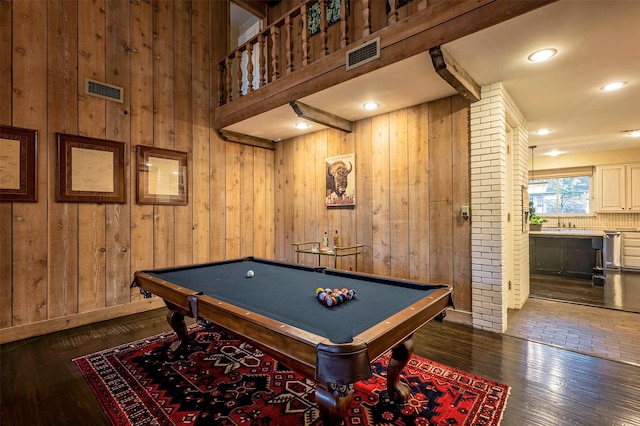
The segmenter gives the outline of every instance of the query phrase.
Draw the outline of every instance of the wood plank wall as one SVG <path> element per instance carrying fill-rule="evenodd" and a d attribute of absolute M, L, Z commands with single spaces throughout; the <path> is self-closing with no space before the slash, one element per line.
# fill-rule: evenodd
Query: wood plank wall
<path fill-rule="evenodd" d="M 471 252 L 470 223 L 461 218 L 461 206 L 470 204 L 469 106 L 467 102 L 456 96 L 358 121 L 350 134 L 331 129 L 279 142 L 276 152 L 275 191 L 275 242 L 276 260 L 295 262 L 296 256 L 292 243 L 302 241 L 320 241 L 325 230 L 331 235 L 338 229 L 342 244 L 357 243 L 365 244 L 365 253 L 360 257 L 358 269 L 365 272 L 395 277 L 453 284 L 456 309 L 471 312 Z M 324 204 L 325 174 L 325 158 L 355 152 L 356 162 L 356 208 L 327 209 Z M 313 265 L 317 261 L 315 255 L 301 254 L 301 263 Z M 354 266 L 352 257 L 339 260 L 338 267 L 345 269 Z M 333 266 L 330 258 L 324 258 L 324 266 Z"/>
<path fill-rule="evenodd" d="M 210 261 L 249 255 L 293 261 L 292 241 L 321 238 L 321 232 L 338 230 L 343 241 L 367 245 L 358 269 L 379 274 L 454 284 L 456 308 L 470 312 L 470 226 L 459 217 L 460 205 L 469 205 L 468 106 L 457 97 L 386 114 L 358 122 L 352 134 L 328 130 L 281 142 L 276 152 L 224 142 L 214 130 L 217 72 L 214 64 L 229 48 L 228 36 L 215 21 L 228 14 L 229 3 L 198 0 L 110 1 L 27 0 L 18 2 L 0 1 L 0 124 L 38 130 L 37 203 L 0 203 L 0 341 L 12 340 L 144 309 L 138 291 L 128 287 L 136 270 Z M 56 131 L 124 142 L 127 147 L 127 204 L 56 203 Z M 140 144 L 189 152 L 189 206 L 153 206 L 136 204 L 135 149 Z M 327 156 L 356 152 L 358 204 L 355 209 L 327 209 L 324 205 L 324 161 Z M 124 104 L 84 95 L 85 77 L 124 87 Z"/>
<path fill-rule="evenodd" d="M 215 22 L 228 14 L 228 3 L 196 0 L 113 1 L 26 0 L 22 1 L 0 1 L 0 124 L 38 130 L 38 201 L 34 203 L 0 203 L 0 330 L 3 338 L 23 337 L 51 330 L 46 324 L 55 323 L 58 328 L 77 325 L 76 317 L 104 319 L 106 310 L 122 314 L 139 309 L 139 290 L 128 288 L 135 270 L 211 261 L 246 255 L 274 256 L 274 151 L 226 143 L 217 136 L 213 123 L 217 101 L 215 60 L 227 52 L 228 38 Z M 56 203 L 56 131 L 124 142 L 127 147 L 127 204 Z M 140 144 L 189 152 L 189 206 L 153 206 L 136 204 L 135 149 Z M 84 95 L 85 77 L 124 87 L 124 104 Z"/>

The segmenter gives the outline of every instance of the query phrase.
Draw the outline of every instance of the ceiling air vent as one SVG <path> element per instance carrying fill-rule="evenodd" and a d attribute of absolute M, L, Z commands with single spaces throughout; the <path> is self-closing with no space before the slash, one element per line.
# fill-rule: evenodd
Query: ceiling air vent
<path fill-rule="evenodd" d="M 85 79 L 85 90 L 86 94 L 92 95 L 98 97 L 118 102 L 123 103 L 123 88 L 89 79 Z"/>
<path fill-rule="evenodd" d="M 346 52 L 346 69 L 347 71 L 354 68 L 379 58 L 380 56 L 380 38 L 378 37 L 357 48 L 350 50 Z"/>

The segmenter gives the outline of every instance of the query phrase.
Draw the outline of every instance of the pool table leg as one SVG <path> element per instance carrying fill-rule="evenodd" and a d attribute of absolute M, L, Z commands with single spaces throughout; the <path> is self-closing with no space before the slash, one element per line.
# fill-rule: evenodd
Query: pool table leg
<path fill-rule="evenodd" d="M 394 348 L 393 349 L 387 372 L 387 389 L 389 397 L 392 400 L 400 403 L 404 403 L 408 401 L 411 395 L 409 386 L 405 383 L 401 382 L 399 376 L 413 354 L 414 352 L 414 344 L 411 335 L 409 338 Z"/>
<path fill-rule="evenodd" d="M 188 337 L 187 328 L 184 319 L 184 315 L 173 310 L 169 310 L 166 317 L 169 324 L 176 333 L 179 339 L 171 344 L 170 349 L 173 353 L 180 349 L 187 346 Z"/>
<path fill-rule="evenodd" d="M 354 393 L 353 385 L 338 386 L 336 390 L 335 387 L 324 383 L 318 383 L 315 392 L 316 401 L 324 425 L 341 425 L 346 416 L 348 408 L 352 400 Z"/>

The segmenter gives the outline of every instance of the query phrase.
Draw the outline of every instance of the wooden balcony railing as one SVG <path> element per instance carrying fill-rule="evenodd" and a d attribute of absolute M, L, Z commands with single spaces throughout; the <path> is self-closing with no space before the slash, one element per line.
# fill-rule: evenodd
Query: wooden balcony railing
<path fill-rule="evenodd" d="M 303 69 L 312 63 L 369 36 L 374 32 L 398 22 L 400 16 L 405 17 L 413 12 L 427 8 L 427 0 L 414 0 L 401 8 L 397 7 L 399 0 L 362 0 L 352 3 L 359 4 L 361 11 L 349 10 L 349 0 L 307 0 L 274 22 L 255 36 L 230 53 L 218 63 L 218 103 L 220 107 L 257 90 L 262 89 L 284 76 Z M 335 15 L 335 8 L 331 8 L 332 13 L 328 17 L 327 6 L 330 2 L 334 6 L 336 1 L 340 2 L 339 17 Z M 313 20 L 309 17 L 312 10 L 316 11 Z M 316 17 L 319 9 L 319 21 Z"/>
<path fill-rule="evenodd" d="M 470 102 L 479 100 L 479 86 L 439 46 L 546 5 L 557 0 L 401 0 L 306 0 L 218 62 L 218 107 L 216 111 L 216 128 L 220 130 L 336 85 L 418 54 L 429 52 L 436 72 Z M 348 53 L 375 40 L 379 42 L 380 56 L 372 61 L 363 60 L 357 67 L 346 67 Z M 336 12 L 336 1 L 341 6 Z"/>

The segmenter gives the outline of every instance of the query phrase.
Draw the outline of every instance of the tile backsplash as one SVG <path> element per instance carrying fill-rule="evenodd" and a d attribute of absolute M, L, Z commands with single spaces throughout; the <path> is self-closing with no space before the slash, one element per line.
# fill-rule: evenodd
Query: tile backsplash
<path fill-rule="evenodd" d="M 640 213 L 600 213 L 593 216 L 569 216 L 539 215 L 549 221 L 543 226 L 548 227 L 557 227 L 562 224 L 566 227 L 571 226 L 576 228 L 597 229 L 610 230 L 636 228 L 640 229 Z"/>

